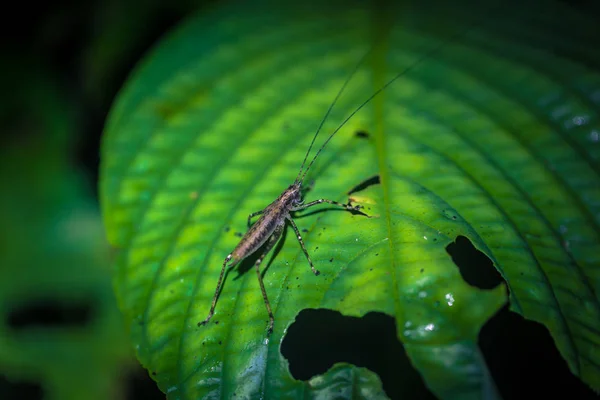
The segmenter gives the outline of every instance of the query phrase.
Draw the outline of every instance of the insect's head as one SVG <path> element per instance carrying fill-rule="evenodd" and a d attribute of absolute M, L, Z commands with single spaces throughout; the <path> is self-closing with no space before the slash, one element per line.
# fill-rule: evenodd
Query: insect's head
<path fill-rule="evenodd" d="M 294 182 L 294 184 L 290 185 L 287 191 L 290 193 L 290 199 L 293 206 L 296 206 L 302 204 L 302 202 L 301 183 L 297 182 Z"/>

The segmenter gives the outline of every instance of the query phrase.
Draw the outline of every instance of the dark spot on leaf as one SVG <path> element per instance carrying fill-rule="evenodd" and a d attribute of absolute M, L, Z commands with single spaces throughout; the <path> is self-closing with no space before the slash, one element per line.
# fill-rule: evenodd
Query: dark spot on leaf
<path fill-rule="evenodd" d="M 361 367 L 365 367 L 379 375 L 386 394 L 393 399 L 435 399 L 433 395 L 426 387 L 420 375 L 410 362 L 402 344 L 398 341 L 395 320 L 386 314 L 375 312 L 368 313 L 362 318 L 344 316 L 336 311 L 324 309 L 305 309 L 300 312 L 289 328 L 281 345 L 282 355 L 288 360 L 290 372 L 295 379 L 306 381 L 317 375 L 323 374 L 336 363 L 345 362 Z"/>
<path fill-rule="evenodd" d="M 356 137 L 361 138 L 369 138 L 369 133 L 365 131 L 360 130 L 355 133 L 355 135 Z"/>
<path fill-rule="evenodd" d="M 373 271 L 373 268 L 370 268 L 369 271 Z"/>
<path fill-rule="evenodd" d="M 569 394 L 564 398 L 583 399 L 594 399 L 598 398 L 589 387 L 571 373 L 566 362 L 559 353 L 547 328 L 542 324 L 526 319 L 519 315 L 510 311 L 508 304 L 482 326 L 479 335 L 479 345 L 502 398 L 509 399 L 556 398 L 558 393 Z"/>
<path fill-rule="evenodd" d="M 378 256 L 379 254 L 380 253 L 376 253 L 375 256 Z"/>
<path fill-rule="evenodd" d="M 454 214 L 452 217 L 453 220 L 456 220 L 457 218 L 456 214 L 455 216 Z"/>
<path fill-rule="evenodd" d="M 154 372 L 153 370 L 152 375 L 156 376 L 157 374 L 155 370 Z"/>
<path fill-rule="evenodd" d="M 424 272 L 424 268 L 421 268 L 420 271 L 420 273 L 423 273 Z"/>
<path fill-rule="evenodd" d="M 92 304 L 90 301 L 60 300 L 54 299 L 40 298 L 23 304 L 19 304 L 9 311 L 7 318 L 8 325 L 15 330 L 19 330 L 42 327 L 46 328 L 65 327 L 82 327 L 89 324 L 93 314 L 92 309 Z"/>
<path fill-rule="evenodd" d="M 28 399 L 35 400 L 44 398 L 44 392 L 42 387 L 38 382 L 19 380 L 10 380 L 3 375 L 0 375 L 0 398 L 5 399 Z"/>
<path fill-rule="evenodd" d="M 333 262 L 334 259 L 332 258 L 330 258 L 329 262 Z"/>
<path fill-rule="evenodd" d="M 357 192 L 364 190 L 369 187 L 375 185 L 380 184 L 380 178 L 379 174 L 369 178 L 361 182 L 350 190 L 347 194 L 350 195 Z"/>
<path fill-rule="evenodd" d="M 243 238 L 243 234 L 240 232 L 235 232 L 234 235 L 241 238 L 242 236 Z"/>
<path fill-rule="evenodd" d="M 220 341 L 219 339 L 218 344 L 221 345 L 222 343 L 221 339 Z"/>
<path fill-rule="evenodd" d="M 495 287 L 503 281 L 501 276 L 493 265 L 492 261 L 482 252 L 475 248 L 469 239 L 463 236 L 458 236 L 455 242 L 449 244 L 445 249 L 459 269 L 462 277 L 469 285 L 484 289 L 490 289 Z"/>
<path fill-rule="evenodd" d="M 308 231 L 308 229 L 304 228 L 303 227 L 302 232 L 307 233 Z"/>
<path fill-rule="evenodd" d="M 300 278 L 297 276 L 294 278 L 297 280 Z"/>
<path fill-rule="evenodd" d="M 219 323 L 218 319 L 216 322 L 215 320 L 215 325 L 218 325 Z"/>
<path fill-rule="evenodd" d="M 224 229 L 225 232 L 229 232 L 230 231 L 230 227 L 228 226 L 227 225 Z"/>
<path fill-rule="evenodd" d="M 317 246 L 316 245 L 315 250 L 318 250 L 320 248 Z"/>

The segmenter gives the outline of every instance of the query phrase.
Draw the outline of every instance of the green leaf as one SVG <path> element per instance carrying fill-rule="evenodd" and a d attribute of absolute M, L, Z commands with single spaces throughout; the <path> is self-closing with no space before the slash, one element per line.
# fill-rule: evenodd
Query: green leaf
<path fill-rule="evenodd" d="M 3 108 L 2 120 L 10 122 L 11 141 L 3 142 L 0 157 L 0 179 L 5 189 L 0 197 L 0 217 L 3 227 L 0 237 L 0 307 L 2 314 L 0 329 L 0 374 L 12 381 L 39 383 L 46 399 L 104 399 L 113 397 L 118 391 L 121 369 L 132 359 L 111 285 L 108 247 L 98 207 L 81 173 L 68 164 L 70 147 L 74 140 L 74 122 L 71 106 L 51 79 L 37 70 L 19 64 L 20 82 L 27 82 Z M 57 320 L 66 315 L 80 315 L 61 324 L 47 325 L 44 312 L 53 314 Z"/>
<path fill-rule="evenodd" d="M 600 382 L 598 275 L 600 231 L 600 153 L 598 112 L 600 75 L 576 59 L 599 64 L 589 44 L 593 37 L 585 28 L 588 17 L 558 3 L 546 7 L 547 15 L 520 9 L 514 25 L 496 9 L 494 17 L 476 8 L 433 8 L 441 14 L 430 16 L 414 7 L 365 10 L 344 5 L 323 2 L 295 8 L 268 3 L 226 6 L 188 21 L 161 43 L 137 69 L 113 107 L 103 141 L 101 181 L 102 206 L 109 239 L 119 250 L 116 291 L 131 328 L 131 336 L 138 356 L 170 398 L 231 398 L 235 395 L 276 398 L 319 397 L 324 388 L 343 388 L 342 398 L 363 397 L 359 381 L 334 379 L 340 366 L 306 383 L 293 379 L 279 349 L 287 328 L 302 308 L 329 308 L 354 317 L 376 310 L 395 317 L 399 339 L 429 388 L 440 398 L 496 398 L 496 388 L 476 342 L 479 329 L 508 299 L 505 285 L 484 291 L 466 283 L 444 248 L 461 234 L 491 259 L 508 284 L 511 309 L 547 326 L 572 372 L 598 391 Z M 372 218 L 341 211 L 304 212 L 296 218 L 311 257 L 322 274 L 314 277 L 292 233 L 273 258 L 263 280 L 275 315 L 275 332 L 266 338 L 267 316 L 255 273 L 228 274 L 210 325 L 196 326 L 206 317 L 223 260 L 240 240 L 249 213 L 262 209 L 292 183 L 316 127 L 360 56 L 377 44 L 329 116 L 317 145 L 361 103 L 395 75 L 443 44 L 443 49 L 397 81 L 354 116 L 328 145 L 306 180 L 315 182 L 306 199 L 325 198 L 345 202 L 352 187 L 377 174 L 382 181 L 351 196 Z M 561 15 L 561 30 L 556 30 L 553 15 Z M 369 133 L 368 141 L 354 134 L 358 130 Z M 473 21 L 480 21 L 476 30 L 464 31 Z M 462 31 L 461 39 L 443 42 Z"/>

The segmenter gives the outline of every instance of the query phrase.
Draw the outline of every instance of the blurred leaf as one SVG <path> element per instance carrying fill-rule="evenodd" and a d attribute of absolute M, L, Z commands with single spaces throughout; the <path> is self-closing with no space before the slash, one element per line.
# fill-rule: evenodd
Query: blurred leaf
<path fill-rule="evenodd" d="M 109 241 L 120 250 L 115 290 L 131 327 L 131 336 L 139 358 L 170 398 L 315 397 L 334 386 L 346 393 L 339 398 L 361 397 L 357 380 L 335 380 L 333 370 L 306 383 L 292 379 L 279 348 L 288 327 L 302 308 L 329 308 L 355 317 L 377 310 L 395 317 L 400 341 L 430 389 L 441 398 L 494 398 L 497 392 L 477 343 L 478 330 L 506 301 L 506 287 L 484 290 L 466 284 L 444 248 L 462 234 L 493 261 L 509 286 L 511 309 L 547 326 L 572 371 L 596 390 L 600 389 L 598 246 L 600 242 L 600 149 L 598 112 L 600 76 L 592 67 L 600 64 L 589 30 L 589 17 L 558 2 L 531 11 L 506 7 L 490 16 L 475 5 L 434 7 L 424 13 L 418 6 L 370 10 L 325 1 L 292 8 L 268 2 L 229 6 L 191 20 L 163 41 L 141 64 L 113 107 L 103 140 L 101 198 Z M 223 259 L 236 245 L 249 213 L 263 208 L 292 182 L 315 129 L 352 67 L 368 49 L 378 44 L 335 107 L 322 132 L 329 133 L 378 87 L 473 21 L 482 24 L 409 73 L 363 109 L 333 139 L 308 176 L 316 181 L 306 200 L 326 198 L 344 202 L 350 189 L 365 179 L 378 174 L 382 182 L 353 195 L 373 218 L 341 212 L 305 213 L 297 222 L 321 276 L 313 276 L 294 237 L 289 235 L 264 277 L 275 315 L 275 331 L 265 338 L 266 314 L 254 272 L 227 277 L 214 318 L 206 328 L 196 325 L 206 317 Z M 354 135 L 357 130 L 369 133 L 368 141 Z M 340 365 L 333 368 L 356 372 L 357 368 Z"/>
<path fill-rule="evenodd" d="M 110 283 L 108 248 L 98 208 L 82 175 L 72 167 L 69 157 L 75 137 L 74 115 L 68 102 L 49 76 L 44 76 L 35 68 L 14 69 L 25 83 L 12 99 L 5 99 L 2 118 L 12 135 L 2 146 L 0 158 L 0 181 L 4 187 L 0 199 L 0 219 L 4 222 L 0 237 L 1 264 L 0 279 L 0 305 L 2 312 L 0 355 L 0 372 L 10 379 L 40 382 L 48 399 L 112 399 L 118 394 L 121 376 L 129 351 Z"/>
<path fill-rule="evenodd" d="M 82 60 L 83 83 L 87 98 L 96 103 L 108 105 L 109 96 L 113 96 L 118 84 L 124 78 L 119 75 L 134 62 L 139 55 L 151 41 L 149 39 L 165 30 L 165 26 L 170 26 L 180 19 L 214 0 L 179 0 L 167 2 L 155 0 L 136 0 L 124 2 L 118 0 L 97 2 L 92 22 L 92 37 L 89 44 L 85 48 Z"/>

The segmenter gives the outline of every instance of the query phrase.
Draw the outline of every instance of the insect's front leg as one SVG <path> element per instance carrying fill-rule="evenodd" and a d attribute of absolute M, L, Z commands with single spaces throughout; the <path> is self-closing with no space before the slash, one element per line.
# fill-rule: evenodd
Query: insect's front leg
<path fill-rule="evenodd" d="M 349 211 L 359 211 L 364 214 L 360 209 L 363 208 L 358 205 L 354 206 L 350 204 L 345 204 L 335 201 L 327 199 L 319 199 L 298 206 L 291 209 L 291 211 L 298 211 L 303 210 L 318 204 L 326 203 L 330 204 L 344 208 Z"/>
<path fill-rule="evenodd" d="M 248 220 L 247 225 L 249 229 L 251 225 L 251 221 L 253 217 L 260 215 L 264 213 L 264 210 L 262 210 L 255 212 L 251 213 L 248 217 Z"/>

